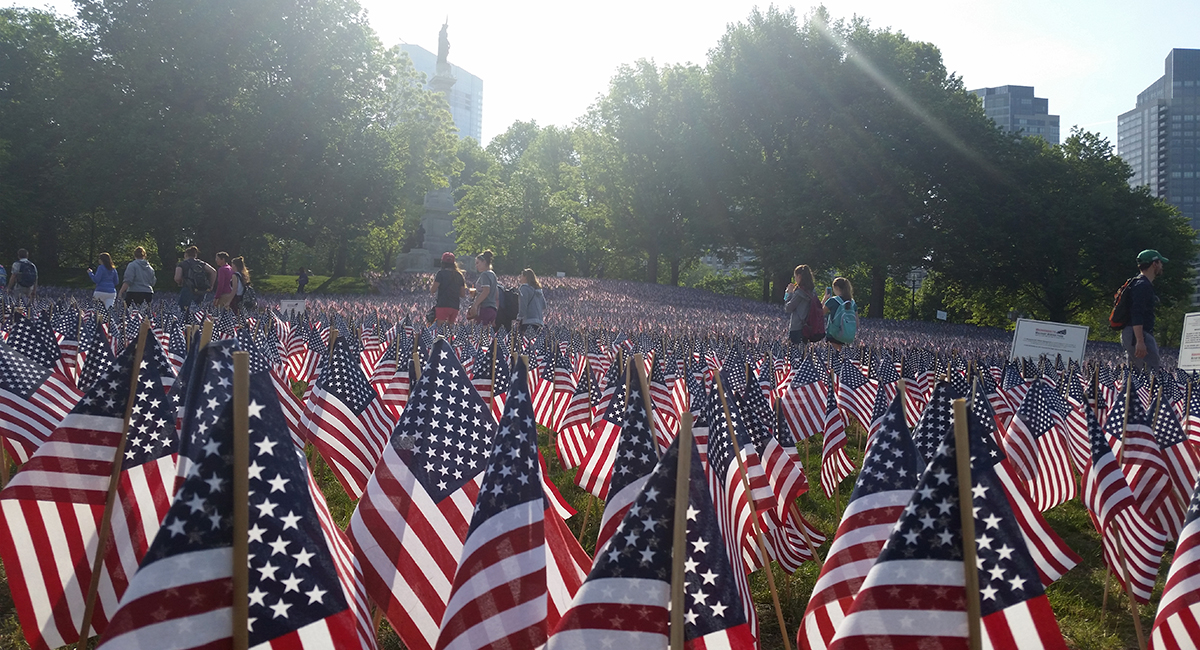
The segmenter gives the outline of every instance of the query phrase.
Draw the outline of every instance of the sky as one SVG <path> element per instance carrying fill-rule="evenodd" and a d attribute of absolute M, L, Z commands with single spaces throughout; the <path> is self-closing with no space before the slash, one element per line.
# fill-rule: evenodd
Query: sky
<path fill-rule="evenodd" d="M 768 5 L 750 0 L 611 0 L 604 2 L 457 0 L 359 0 L 385 46 L 411 42 L 436 53 L 439 27 L 449 20 L 450 62 L 483 79 L 483 144 L 518 120 L 569 126 L 601 96 L 618 67 L 645 57 L 661 65 L 690 62 L 702 65 L 729 25 L 744 21 L 755 7 Z M 954 0 L 826 0 L 824 4 L 834 18 L 866 17 L 873 27 L 903 32 L 909 39 L 931 42 L 941 50 L 947 69 L 961 77 L 968 89 L 1008 85 L 1035 86 L 1036 96 L 1048 98 L 1050 113 L 1060 115 L 1064 139 L 1073 125 L 1098 133 L 1116 145 L 1116 116 L 1133 108 L 1138 94 L 1164 73 L 1164 60 L 1171 48 L 1200 48 L 1200 0 L 1053 0 L 989 2 Z M 48 6 L 62 13 L 74 13 L 70 0 L 0 0 L 0 6 Z M 803 17 L 815 5 L 779 3 Z"/>

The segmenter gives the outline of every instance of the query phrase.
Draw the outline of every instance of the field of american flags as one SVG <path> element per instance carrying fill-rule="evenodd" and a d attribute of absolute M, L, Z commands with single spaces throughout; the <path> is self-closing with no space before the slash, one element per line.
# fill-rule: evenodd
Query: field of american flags
<path fill-rule="evenodd" d="M 784 325 L 776 307 L 685 290 L 616 282 L 547 279 L 549 310 L 561 309 L 551 322 L 564 325 L 574 320 L 584 327 L 617 329 L 625 313 L 627 334 L 661 331 L 671 319 L 690 320 L 694 333 L 756 341 L 774 341 Z M 1112 590 L 1104 628 L 1099 625 L 1099 610 L 1104 581 L 1100 542 L 1078 497 L 1049 511 L 1045 516 L 1053 528 L 1083 561 L 1046 590 L 1070 648 L 1116 648 L 1137 647 L 1126 601 Z M 867 321 L 863 327 L 863 342 L 875 346 L 930 345 L 939 349 L 979 350 L 982 355 L 1003 351 L 1007 343 L 1003 332 L 956 326 Z M 809 491 L 796 501 L 802 514 L 831 539 L 862 460 L 865 433 L 853 417 L 848 419 L 845 451 L 856 469 L 842 482 L 837 500 L 824 498 L 819 467 L 822 440 L 819 436 L 799 444 L 798 453 L 808 471 Z M 580 513 L 566 522 L 588 553 L 593 553 L 603 504 L 575 485 L 575 470 L 562 470 L 551 431 L 539 426 L 539 447 L 547 462 L 549 477 L 569 504 Z M 320 299 L 310 303 L 311 309 L 362 315 L 369 313 L 417 317 L 427 309 L 428 296 L 416 288 L 391 296 Z M 791 576 L 776 567 L 774 575 L 789 633 L 793 638 L 821 567 L 809 561 Z M 313 447 L 307 450 L 310 464 L 338 525 L 345 528 L 354 506 L 334 474 Z M 767 591 L 761 572 L 750 578 L 764 648 L 783 648 Z M 0 590 L 0 647 L 25 648 L 7 590 Z M 1141 607 L 1143 628 L 1149 631 L 1170 563 L 1161 563 L 1158 583 L 1149 604 Z M 384 622 L 380 642 L 383 648 L 403 647 Z M 1115 359 L 1113 351 L 1098 346 L 1091 351 L 1098 358 Z M 308 386 L 298 382 L 292 385 L 296 397 L 304 400 Z M 818 548 L 822 558 L 828 555 L 831 541 Z M 1168 546 L 1166 559 L 1170 559 L 1173 546 Z M 588 529 L 580 531 L 586 518 Z"/>

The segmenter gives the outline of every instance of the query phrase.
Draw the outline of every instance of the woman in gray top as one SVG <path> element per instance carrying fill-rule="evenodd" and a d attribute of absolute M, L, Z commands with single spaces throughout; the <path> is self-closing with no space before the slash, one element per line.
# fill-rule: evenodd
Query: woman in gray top
<path fill-rule="evenodd" d="M 545 297 L 537 277 L 532 269 L 526 268 L 522 273 L 522 283 L 519 287 L 520 298 L 517 319 L 520 335 L 526 335 L 536 334 L 542 326 L 545 307 Z"/>
<path fill-rule="evenodd" d="M 153 298 L 156 275 L 154 269 L 145 258 L 145 249 L 139 246 L 135 249 L 134 254 L 135 259 L 128 264 L 123 274 L 123 283 L 118 292 L 118 298 L 123 298 L 128 304 L 133 305 L 149 303 Z"/>
<path fill-rule="evenodd" d="M 807 341 L 803 331 L 815 294 L 815 282 L 810 268 L 806 265 L 798 265 L 794 270 L 794 280 L 787 288 L 785 292 L 785 312 L 790 313 L 789 340 L 797 346 Z M 824 333 L 822 328 L 822 338 Z"/>
<path fill-rule="evenodd" d="M 475 258 L 475 266 L 479 275 L 476 281 L 476 287 L 472 289 L 473 301 L 468 313 L 468 319 L 474 319 L 483 325 L 494 325 L 498 308 L 498 284 L 496 274 L 491 270 L 494 254 L 491 250 L 486 250 Z"/>

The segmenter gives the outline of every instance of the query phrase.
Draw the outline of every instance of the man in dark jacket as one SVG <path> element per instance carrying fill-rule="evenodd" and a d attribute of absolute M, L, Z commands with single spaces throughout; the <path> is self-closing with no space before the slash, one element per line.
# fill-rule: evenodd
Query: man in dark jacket
<path fill-rule="evenodd" d="M 1129 294 L 1130 315 L 1129 324 L 1122 329 L 1121 342 L 1127 353 L 1130 366 L 1138 369 L 1147 368 L 1154 370 L 1159 367 L 1160 359 L 1156 342 L 1153 336 L 1155 321 L 1155 308 L 1159 302 L 1152 283 L 1163 271 L 1163 266 L 1168 260 L 1160 255 L 1156 250 L 1149 249 L 1139 252 L 1137 259 L 1140 273 L 1126 290 Z"/>

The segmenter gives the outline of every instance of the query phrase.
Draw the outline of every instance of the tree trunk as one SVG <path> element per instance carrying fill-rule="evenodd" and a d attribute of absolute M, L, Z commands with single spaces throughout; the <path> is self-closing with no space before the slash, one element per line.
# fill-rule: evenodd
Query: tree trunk
<path fill-rule="evenodd" d="M 333 267 L 333 277 L 343 277 L 346 273 L 347 255 L 348 255 L 346 238 L 342 237 L 336 248 L 336 254 Z"/>
<path fill-rule="evenodd" d="M 160 229 L 156 229 L 153 234 L 158 250 L 160 271 L 165 270 L 173 277 L 175 267 L 178 261 L 178 243 L 170 230 L 165 228 Z"/>
<path fill-rule="evenodd" d="M 775 279 L 771 294 L 771 302 L 778 303 L 784 303 L 783 297 L 787 286 L 790 283 L 792 276 L 782 271 L 776 273 Z"/>
<path fill-rule="evenodd" d="M 649 244 L 647 247 L 647 282 L 653 284 L 658 284 L 658 279 L 659 253 L 657 244 Z"/>
<path fill-rule="evenodd" d="M 761 278 L 761 286 L 762 290 L 761 295 L 761 300 L 764 302 L 769 302 L 771 294 L 771 284 L 770 273 L 764 268 Z"/>
<path fill-rule="evenodd" d="M 671 286 L 677 287 L 679 286 L 680 270 L 680 261 L 677 257 L 670 260 L 670 275 L 671 273 L 670 282 Z"/>
<path fill-rule="evenodd" d="M 887 270 L 886 266 L 876 265 L 871 268 L 871 300 L 868 313 L 868 318 L 879 319 L 884 318 L 884 305 L 886 288 Z"/>
<path fill-rule="evenodd" d="M 281 256 L 281 265 L 279 273 L 281 275 L 288 275 L 289 261 L 291 247 L 290 244 L 283 248 Z"/>
<path fill-rule="evenodd" d="M 34 252 L 36 261 L 44 270 L 57 270 L 59 266 L 60 243 L 59 238 L 59 217 L 49 217 L 41 219 L 37 243 L 37 248 Z"/>

